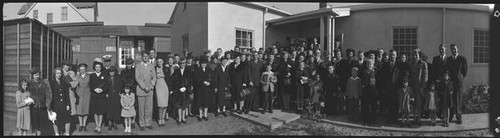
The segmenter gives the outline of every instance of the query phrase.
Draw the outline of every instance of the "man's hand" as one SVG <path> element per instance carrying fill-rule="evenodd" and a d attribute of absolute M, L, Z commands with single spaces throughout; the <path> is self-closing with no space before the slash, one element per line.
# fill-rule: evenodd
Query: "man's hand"
<path fill-rule="evenodd" d="M 244 87 L 246 87 L 246 84 L 244 83 L 241 85 Z"/>
<path fill-rule="evenodd" d="M 249 85 L 252 86 L 253 86 L 253 82 L 250 82 Z"/>
<path fill-rule="evenodd" d="M 66 106 L 66 109 L 69 110 L 70 110 L 70 106 Z"/>
<path fill-rule="evenodd" d="M 181 93 L 182 92 L 185 92 L 187 90 L 185 89 L 187 88 L 184 87 L 180 88 Z"/>

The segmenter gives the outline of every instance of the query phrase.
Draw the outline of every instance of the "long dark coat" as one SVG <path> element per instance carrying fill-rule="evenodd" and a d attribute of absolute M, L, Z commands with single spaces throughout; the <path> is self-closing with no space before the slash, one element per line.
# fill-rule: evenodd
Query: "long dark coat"
<path fill-rule="evenodd" d="M 230 80 L 231 84 L 232 100 L 234 101 L 238 101 L 245 100 L 240 97 L 240 92 L 241 92 L 243 88 L 242 84 L 247 84 L 248 86 L 249 78 L 247 71 L 249 71 L 248 70 L 245 64 L 242 63 L 236 67 L 235 68 L 235 63 L 234 63 L 229 66 L 230 72 Z"/>
<path fill-rule="evenodd" d="M 183 74 L 181 74 L 181 70 L 180 69 L 176 69 L 173 74 L 172 77 L 172 88 L 173 92 L 172 96 L 174 108 L 183 108 L 183 109 L 187 108 L 190 101 L 189 97 L 189 93 L 190 95 L 192 91 L 192 71 L 187 68 L 185 68 Z M 180 92 L 180 88 L 182 88 L 183 87 L 187 88 L 185 92 Z"/>
<path fill-rule="evenodd" d="M 121 121 L 121 108 L 122 110 L 120 99 L 121 101 L 120 93 L 123 89 L 123 85 L 122 78 L 119 76 L 115 74 L 116 75 L 112 77 L 110 76 L 109 75 L 107 81 L 109 88 L 107 95 L 107 99 L 106 110 L 106 119 L 110 121 L 117 121 L 115 122 Z"/>
<path fill-rule="evenodd" d="M 51 109 L 57 114 L 56 121 L 57 126 L 60 127 L 64 126 L 65 123 L 69 123 L 71 121 L 70 118 L 71 109 L 67 109 L 70 108 L 70 101 L 69 92 L 70 84 L 67 82 L 61 79 L 59 83 L 54 79 L 50 79 L 49 83 L 52 91 L 52 100 Z"/>
<path fill-rule="evenodd" d="M 216 67 L 214 72 L 215 74 L 215 78 L 214 85 L 216 89 L 217 87 L 216 98 L 216 106 L 222 106 L 226 105 L 225 93 L 230 91 L 230 73 L 229 66 L 226 66 L 224 72 L 222 66 L 221 67 L 220 65 Z M 227 88 L 227 92 L 226 90 Z"/>
<path fill-rule="evenodd" d="M 101 115 L 106 113 L 106 107 L 104 106 L 107 102 L 105 101 L 107 100 L 106 95 L 109 88 L 107 81 L 108 75 L 104 74 L 104 72 L 100 72 L 102 73 L 98 76 L 94 73 L 90 75 L 90 84 L 91 95 L 89 111 L 90 114 L 101 114 Z M 104 91 L 101 93 L 97 93 L 94 91 L 96 88 L 100 88 Z"/>
<path fill-rule="evenodd" d="M 213 81 L 215 80 L 213 76 L 213 71 L 207 66 L 204 72 L 201 67 L 195 70 L 194 75 L 194 82 L 195 96 L 195 100 L 197 107 L 207 107 L 211 108 L 212 107 L 215 100 L 215 95 L 213 87 Z M 207 86 L 202 82 L 206 81 L 210 83 L 210 84 L 211 85 Z"/>

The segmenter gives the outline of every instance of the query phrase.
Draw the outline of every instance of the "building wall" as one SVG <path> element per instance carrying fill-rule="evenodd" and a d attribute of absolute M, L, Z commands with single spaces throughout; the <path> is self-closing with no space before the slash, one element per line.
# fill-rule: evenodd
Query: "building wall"
<path fill-rule="evenodd" d="M 366 51 L 371 49 L 382 48 L 386 50 L 392 49 L 392 30 L 394 26 L 417 26 L 417 43 L 419 48 L 429 57 L 428 62 L 432 62 L 432 57 L 438 55 L 438 45 L 443 42 L 443 24 L 443 10 L 438 8 L 428 8 L 424 9 L 412 8 L 406 8 L 404 9 L 381 9 L 357 11 L 351 11 L 351 15 L 347 17 L 336 18 L 336 29 L 335 34 L 344 33 L 344 41 L 343 48 L 353 48 L 351 49 Z M 488 12 L 483 12 L 467 10 L 446 9 L 445 39 L 444 43 L 448 45 L 456 42 L 459 46 L 459 53 L 463 55 L 467 58 L 469 66 L 469 70 L 465 82 L 468 86 L 473 83 L 480 83 L 488 81 L 488 65 L 475 65 L 472 63 L 473 35 L 473 28 L 488 28 Z M 447 54 L 452 55 L 448 47 Z"/>
<path fill-rule="evenodd" d="M 178 7 L 175 12 L 173 19 L 174 21 L 171 26 L 172 30 L 171 45 L 172 43 L 172 52 L 176 53 L 180 53 L 183 51 L 182 38 L 183 35 L 189 33 L 189 50 L 193 52 L 194 55 L 200 55 L 203 51 L 207 49 L 208 39 L 207 34 L 208 36 L 208 21 L 207 23 L 208 18 L 207 13 L 208 15 L 208 4 L 205 2 L 187 2 L 187 7 L 184 11 L 184 5 L 183 7 L 184 2 L 178 2 Z"/>
<path fill-rule="evenodd" d="M 82 22 L 87 22 L 85 19 L 72 8 L 70 6 L 68 3 L 36 3 L 35 7 L 29 12 L 27 13 L 27 17 L 33 18 L 33 12 L 34 10 L 38 10 L 38 20 L 44 24 L 47 24 L 47 13 L 52 13 L 53 15 L 53 24 L 61 23 Z M 79 11 L 81 12 L 83 16 L 87 18 L 90 22 L 94 22 L 93 21 L 94 12 L 93 9 L 80 9 Z M 67 7 L 68 9 L 68 16 L 67 20 L 61 20 L 62 7 Z M 23 16 L 25 15 L 21 15 L 19 16 Z"/>
<path fill-rule="evenodd" d="M 256 50 L 262 47 L 263 29 L 263 10 L 253 9 L 255 8 L 249 8 L 233 4 L 222 2 L 210 2 L 208 8 L 208 49 L 213 51 L 218 48 L 222 48 L 224 52 L 225 51 L 232 49 L 236 46 L 236 28 L 239 28 L 249 30 L 253 30 L 253 46 Z M 223 16 L 225 18 L 219 18 Z"/>

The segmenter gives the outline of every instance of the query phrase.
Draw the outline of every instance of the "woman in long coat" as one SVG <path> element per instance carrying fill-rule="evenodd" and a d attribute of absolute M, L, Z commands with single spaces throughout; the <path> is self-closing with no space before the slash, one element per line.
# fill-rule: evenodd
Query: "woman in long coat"
<path fill-rule="evenodd" d="M 230 77 L 231 85 L 232 99 L 234 103 L 234 111 L 238 112 L 240 114 L 242 113 L 242 109 L 244 102 L 244 98 L 241 98 L 240 93 L 246 85 L 248 83 L 249 79 L 247 71 L 247 69 L 244 64 L 241 63 L 241 55 L 236 55 L 234 59 L 234 63 L 230 65 Z M 239 109 L 237 105 L 239 101 L 240 104 Z"/>
<path fill-rule="evenodd" d="M 65 131 L 64 135 L 69 136 L 70 130 L 70 125 L 71 117 L 70 115 L 71 111 L 69 95 L 69 91 L 70 85 L 69 83 L 62 80 L 63 72 L 61 68 L 57 68 L 54 70 L 54 74 L 52 78 L 53 79 L 50 79 L 49 83 L 52 90 L 52 95 L 53 99 L 51 104 L 52 108 L 51 108 L 57 115 L 56 120 L 54 126 L 54 130 L 56 135 L 59 135 L 59 133 L 62 127 L 64 127 Z"/>
<path fill-rule="evenodd" d="M 226 116 L 225 109 L 227 104 L 225 94 L 229 91 L 230 79 L 228 60 L 227 58 L 222 58 L 221 61 L 222 61 L 220 66 L 219 64 L 215 69 L 214 73 L 215 75 L 215 79 L 214 83 L 216 94 L 216 106 L 217 110 L 216 115 L 217 116 L 222 113 L 225 117 Z"/>
<path fill-rule="evenodd" d="M 173 92 L 172 96 L 173 102 L 173 106 L 176 110 L 177 108 L 178 117 L 177 124 L 180 126 L 181 122 L 186 124 L 186 115 L 188 114 L 189 98 L 189 94 L 191 93 L 192 89 L 192 84 L 191 86 L 192 80 L 191 71 L 187 68 L 186 67 L 186 60 L 182 58 L 179 62 L 179 64 L 180 68 L 175 70 L 172 76 L 172 81 L 173 83 L 172 88 Z"/>
<path fill-rule="evenodd" d="M 69 94 L 70 100 L 71 111 L 71 115 L 76 115 L 76 109 L 77 111 L 76 105 L 80 104 L 79 103 L 79 95 L 75 94 L 77 83 L 78 85 L 78 81 L 76 81 L 76 76 L 74 71 L 70 70 L 71 65 L 72 66 L 71 62 L 66 60 L 67 61 L 63 61 L 62 68 L 63 73 L 62 80 L 70 84 Z"/>
<path fill-rule="evenodd" d="M 122 85 L 123 87 L 122 78 L 117 74 L 117 70 L 115 66 L 111 66 L 108 70 L 109 75 L 107 81 L 107 82 L 109 89 L 106 95 L 107 99 L 106 108 L 106 119 L 109 123 L 108 124 L 108 130 L 112 130 L 113 127 L 116 131 L 118 129 L 115 123 L 120 122 L 121 122 L 121 104 L 120 99 L 121 101 L 120 92 L 123 92 Z"/>
<path fill-rule="evenodd" d="M 297 112 L 301 112 L 303 110 L 304 106 L 304 98 L 305 98 L 304 94 L 306 93 L 307 85 L 307 80 L 309 80 L 310 73 L 307 71 L 306 67 L 305 62 L 300 62 L 298 67 L 295 71 L 294 77 L 296 89 L 297 110 Z"/>
<path fill-rule="evenodd" d="M 106 114 L 106 106 L 102 106 L 107 103 L 106 99 L 107 101 L 106 95 L 109 88 L 107 81 L 108 75 L 104 74 L 101 69 L 103 68 L 103 64 L 99 62 L 94 62 L 93 69 L 94 67 L 95 73 L 91 74 L 90 77 L 90 85 L 91 95 L 89 111 L 90 114 L 94 114 L 94 118 L 96 125 L 96 127 L 94 131 L 100 133 L 101 131 L 101 127 L 102 123 L 103 115 Z"/>
<path fill-rule="evenodd" d="M 325 109 L 325 114 L 330 115 L 337 113 L 338 100 L 340 99 L 338 95 L 339 89 L 340 91 L 339 83 L 339 79 L 337 74 L 336 74 L 334 65 L 333 64 L 328 66 L 328 72 L 326 76 L 324 78 L 325 81 L 323 87 L 324 85 L 325 97 L 325 106 L 324 111 Z"/>
<path fill-rule="evenodd" d="M 165 118 L 166 116 L 168 122 L 168 115 L 167 108 L 169 105 L 170 91 L 170 85 L 171 73 L 170 69 L 171 69 L 175 68 L 171 65 L 170 68 L 166 67 L 162 58 L 158 58 L 156 64 L 157 62 L 156 68 L 155 66 L 156 71 L 156 75 L 157 79 L 155 87 L 156 89 L 156 95 L 158 106 L 158 111 L 159 115 L 158 124 L 160 126 L 164 126 L 165 124 Z M 171 57 L 169 57 L 169 61 L 173 61 Z"/>
<path fill-rule="evenodd" d="M 199 116 L 198 120 L 201 121 L 202 117 L 205 121 L 208 121 L 207 112 L 209 107 L 214 101 L 214 91 L 212 83 L 213 85 L 214 78 L 212 72 L 212 71 L 207 65 L 208 59 L 204 58 L 200 60 L 200 68 L 196 69 L 194 73 L 194 86 L 196 91 L 195 94 L 195 98 L 196 104 L 199 110 Z"/>
<path fill-rule="evenodd" d="M 78 116 L 80 127 L 79 126 L 79 131 L 87 131 L 86 125 L 87 119 L 87 115 L 89 114 L 90 96 L 90 88 L 89 84 L 90 78 L 86 71 L 87 71 L 87 64 L 83 63 L 79 64 L 79 74 L 76 75 L 76 80 L 78 83 L 76 90 L 76 95 L 80 96 L 79 97 L 79 102 L 76 106 L 76 115 Z"/>

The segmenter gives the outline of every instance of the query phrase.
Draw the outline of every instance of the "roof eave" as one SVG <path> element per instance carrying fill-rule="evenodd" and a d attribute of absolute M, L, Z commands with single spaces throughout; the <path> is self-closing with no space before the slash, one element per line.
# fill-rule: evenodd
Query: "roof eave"
<path fill-rule="evenodd" d="M 305 12 L 290 16 L 266 21 L 267 24 L 273 25 L 277 25 L 289 23 L 294 22 L 307 20 L 321 17 L 322 16 L 339 16 L 339 15 L 334 9 L 330 8 L 324 8 L 326 9 L 321 9 L 313 11 Z"/>

